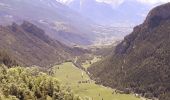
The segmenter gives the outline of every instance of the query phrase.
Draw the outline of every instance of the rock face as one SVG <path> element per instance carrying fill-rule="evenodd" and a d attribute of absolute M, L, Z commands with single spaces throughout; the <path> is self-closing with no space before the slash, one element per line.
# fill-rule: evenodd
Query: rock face
<path fill-rule="evenodd" d="M 157 7 L 152 10 L 151 11 L 144 22 L 144 23 L 134 28 L 133 32 L 129 35 L 125 37 L 123 41 L 118 45 L 117 46 L 113 55 L 109 57 L 102 61 L 95 64 L 89 69 L 88 69 L 93 75 L 95 77 L 99 78 L 101 84 L 102 84 L 116 88 L 126 90 L 126 88 L 130 89 L 132 91 L 143 95 L 149 98 L 157 97 L 161 100 L 169 100 L 170 98 L 170 61 L 170 24 L 170 3 L 168 3 Z"/>
<path fill-rule="evenodd" d="M 165 20 L 170 19 L 170 12 L 169 14 L 170 7 L 170 3 L 166 3 L 168 4 L 165 4 L 161 6 L 159 6 L 153 9 L 148 15 L 144 23 L 144 24 L 148 24 L 150 27 L 154 27 L 158 25 L 162 20 Z"/>
<path fill-rule="evenodd" d="M 72 54 L 72 48 L 70 48 L 64 45 L 57 41 L 55 41 L 48 37 L 43 30 L 32 24 L 26 21 L 24 21 L 23 24 L 19 25 L 18 25 L 14 23 L 12 25 L 8 26 L 0 26 L 0 50 L 5 51 L 18 63 L 21 65 L 29 66 L 32 65 L 36 65 L 44 67 L 48 66 L 51 64 L 59 63 L 66 60 L 70 59 L 73 55 Z"/>

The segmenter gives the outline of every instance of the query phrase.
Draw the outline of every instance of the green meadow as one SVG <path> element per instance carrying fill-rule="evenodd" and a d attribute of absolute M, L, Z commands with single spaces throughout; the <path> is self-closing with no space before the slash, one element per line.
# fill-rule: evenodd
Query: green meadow
<path fill-rule="evenodd" d="M 80 96 L 85 99 L 87 98 L 91 100 L 141 100 L 141 99 L 134 96 L 135 95 L 127 94 L 116 94 L 113 89 L 109 88 L 99 85 L 95 84 L 95 82 L 91 80 L 90 79 L 88 75 L 83 71 L 80 69 L 76 67 L 70 62 L 67 62 L 60 65 L 56 65 L 53 70 L 54 72 L 54 76 L 58 78 L 60 82 L 67 86 L 72 90 L 72 92 Z"/>

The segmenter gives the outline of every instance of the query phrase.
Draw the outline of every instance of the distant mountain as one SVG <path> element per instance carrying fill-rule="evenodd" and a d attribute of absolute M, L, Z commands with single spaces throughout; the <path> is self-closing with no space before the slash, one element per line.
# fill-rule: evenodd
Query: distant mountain
<path fill-rule="evenodd" d="M 93 77 L 97 78 L 98 82 L 105 85 L 125 91 L 132 91 L 148 98 L 152 98 L 155 97 L 160 99 L 158 100 L 170 100 L 170 44 L 170 11 L 170 3 L 168 3 L 157 7 L 152 10 L 151 10 L 143 24 L 140 25 L 134 28 L 133 32 L 129 35 L 125 37 L 123 41 L 115 48 L 114 54 L 113 54 L 102 61 L 95 64 L 89 69 L 88 69 L 93 75 Z"/>
<path fill-rule="evenodd" d="M 0 3 L 0 23 L 4 25 L 14 22 L 20 23 L 24 20 L 27 20 L 33 23 L 46 31 L 46 34 L 53 38 L 62 42 L 69 45 L 72 44 L 72 45 L 76 44 L 83 45 L 87 45 L 91 44 L 97 35 L 92 31 L 94 23 L 88 19 L 84 18 L 83 16 L 67 7 L 68 6 L 63 5 L 55 0 L 1 0 Z"/>
<path fill-rule="evenodd" d="M 81 46 L 87 45 L 91 45 L 101 40 L 102 40 L 103 36 L 108 39 L 104 39 L 104 41 L 109 41 L 113 38 L 115 42 L 124 36 L 130 32 L 126 32 L 132 29 L 128 25 L 127 30 L 126 30 L 119 33 L 119 29 L 125 25 L 121 24 L 120 28 L 115 28 L 114 26 L 110 26 L 110 23 L 108 22 L 111 31 L 108 33 L 105 30 L 106 36 L 103 33 L 103 29 L 107 28 L 106 25 L 103 25 L 102 29 L 97 28 L 101 26 L 92 21 L 99 18 L 98 17 L 98 16 L 94 17 L 94 19 L 90 19 L 89 14 L 83 13 L 80 14 L 77 10 L 74 10 L 67 6 L 60 3 L 55 0 L 7 0 L 1 0 L 0 3 L 0 24 L 4 25 L 8 25 L 10 23 L 15 22 L 20 24 L 25 20 L 26 20 L 34 24 L 43 29 L 48 36 L 65 44 L 70 46 L 77 45 L 83 45 Z M 93 12 L 92 14 L 96 12 L 96 13 L 100 13 L 96 8 L 95 12 L 89 9 L 86 9 L 90 11 L 89 13 Z M 101 18 L 103 21 L 108 17 L 105 14 L 101 13 L 102 14 L 105 15 Z M 112 34 L 111 38 L 107 37 L 108 35 L 107 34 L 111 35 Z M 115 35 L 119 35 L 121 37 L 115 37 Z M 105 12 L 105 9 L 101 10 L 101 11 Z M 123 34 L 122 36 L 122 32 L 126 34 L 125 35 Z M 87 2 L 89 1 L 87 0 L 83 0 Z M 88 3 L 92 6 L 92 3 Z"/>
<path fill-rule="evenodd" d="M 97 23 L 109 25 L 119 26 L 123 26 L 136 25 L 141 24 L 144 19 L 146 16 L 148 12 L 153 6 L 149 5 L 147 5 L 137 2 L 139 1 L 131 0 L 126 0 L 121 4 L 118 6 L 114 6 L 114 7 L 109 4 L 104 3 L 102 2 L 98 2 L 95 0 L 71 0 L 73 1 L 67 4 L 67 5 L 71 8 L 79 12 L 83 15 L 93 20 Z"/>
<path fill-rule="evenodd" d="M 47 36 L 43 30 L 32 24 L 26 21 L 25 21 L 20 25 L 13 23 L 12 25 L 8 26 L 0 26 L 0 49 L 1 51 L 5 51 L 12 59 L 14 59 L 17 64 L 26 66 L 37 65 L 43 67 L 47 67 L 54 64 L 60 63 L 67 60 L 71 60 L 75 55 L 79 55 L 83 53 L 84 51 L 80 49 L 75 48 L 70 48 L 64 45 L 59 42 L 52 39 Z M 0 60 L 2 63 L 3 61 L 2 59 L 2 61 Z M 76 52 L 73 51 L 76 50 Z M 4 57 L 5 56 L 1 57 L 4 58 Z"/>

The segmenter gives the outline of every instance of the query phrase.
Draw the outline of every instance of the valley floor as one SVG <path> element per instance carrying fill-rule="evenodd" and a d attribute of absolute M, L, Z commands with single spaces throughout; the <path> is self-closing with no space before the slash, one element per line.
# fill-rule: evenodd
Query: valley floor
<path fill-rule="evenodd" d="M 83 98 L 89 98 L 91 100 L 143 100 L 142 98 L 138 98 L 131 94 L 121 94 L 115 93 L 115 90 L 99 85 L 95 84 L 95 82 L 91 80 L 90 79 L 88 75 L 82 70 L 74 66 L 73 63 L 69 62 L 67 62 L 60 65 L 57 65 L 53 68 L 54 76 L 58 78 L 60 81 L 62 83 L 69 87 L 75 94 L 79 95 Z"/>

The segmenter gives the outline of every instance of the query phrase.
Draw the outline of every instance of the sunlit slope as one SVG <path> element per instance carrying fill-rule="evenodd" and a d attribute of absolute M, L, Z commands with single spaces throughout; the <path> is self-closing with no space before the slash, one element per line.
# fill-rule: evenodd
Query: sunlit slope
<path fill-rule="evenodd" d="M 138 98 L 133 97 L 135 96 L 124 94 L 116 94 L 113 89 L 108 88 L 98 85 L 96 85 L 94 81 L 90 80 L 89 76 L 83 71 L 74 66 L 71 62 L 67 62 L 60 65 L 55 66 L 53 70 L 54 70 L 54 74 L 61 82 L 62 83 L 67 84 L 67 86 L 70 86 L 74 93 L 79 95 L 84 98 L 90 98 L 90 100 L 141 100 Z"/>

